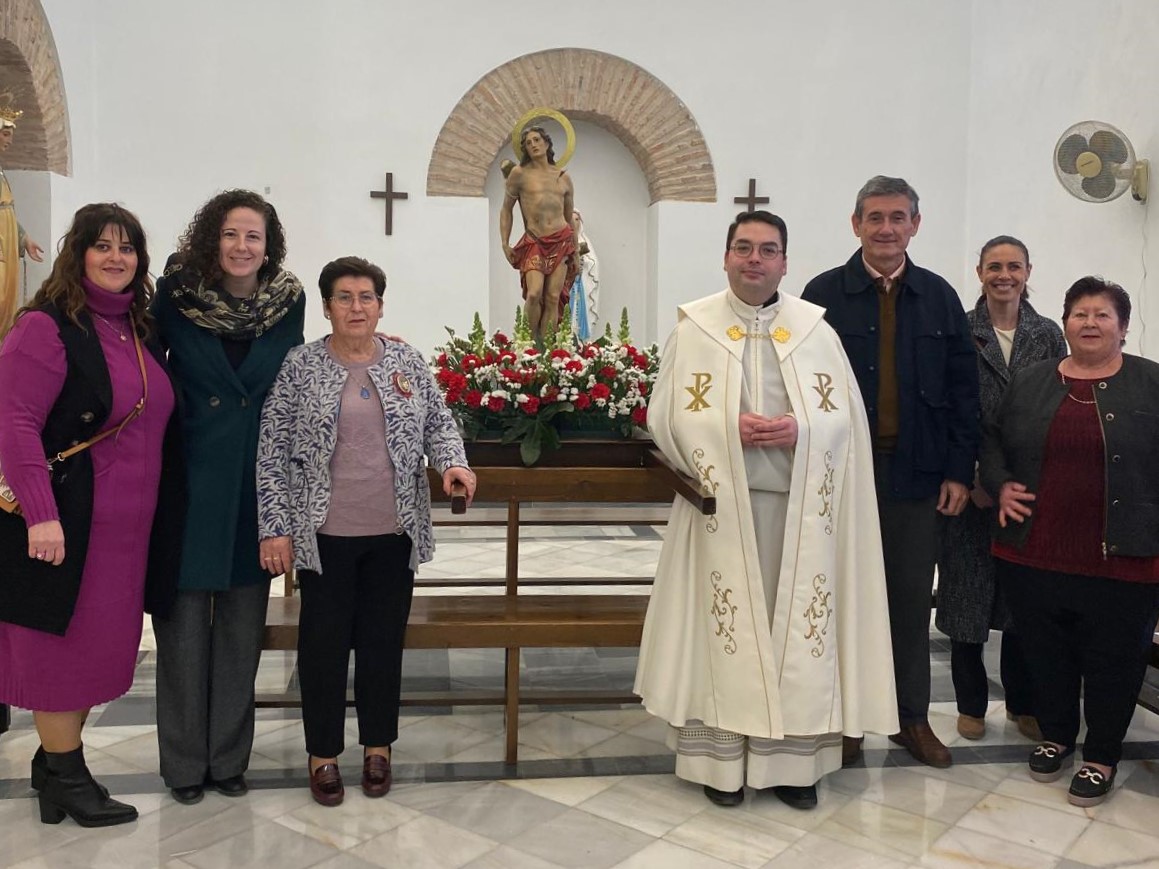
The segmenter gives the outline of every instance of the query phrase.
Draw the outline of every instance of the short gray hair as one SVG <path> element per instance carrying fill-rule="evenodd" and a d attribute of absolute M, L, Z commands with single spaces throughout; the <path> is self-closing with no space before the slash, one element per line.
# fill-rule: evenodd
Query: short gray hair
<path fill-rule="evenodd" d="M 909 198 L 911 205 L 911 218 L 917 217 L 919 213 L 919 198 L 917 193 L 904 179 L 880 175 L 870 178 L 857 194 L 855 205 L 855 216 L 860 219 L 862 215 L 864 203 L 867 198 L 878 196 L 904 195 Z"/>

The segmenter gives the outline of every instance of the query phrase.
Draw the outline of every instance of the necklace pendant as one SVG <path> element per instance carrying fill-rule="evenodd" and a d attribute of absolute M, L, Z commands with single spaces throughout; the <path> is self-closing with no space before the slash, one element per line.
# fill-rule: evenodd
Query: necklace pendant
<path fill-rule="evenodd" d="M 120 335 L 119 333 L 119 337 L 122 342 L 126 342 L 127 338 L 125 334 L 121 333 Z"/>
<path fill-rule="evenodd" d="M 369 388 L 366 386 L 362 386 L 360 390 L 360 397 L 365 400 L 369 400 L 371 396 Z"/>

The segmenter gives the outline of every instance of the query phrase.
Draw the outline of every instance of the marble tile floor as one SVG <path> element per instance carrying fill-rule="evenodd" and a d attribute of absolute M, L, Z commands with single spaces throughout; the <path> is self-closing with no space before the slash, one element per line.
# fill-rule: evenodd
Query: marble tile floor
<path fill-rule="evenodd" d="M 743 806 L 728 811 L 708 804 L 699 787 L 676 779 L 663 725 L 638 707 L 525 707 L 520 716 L 520 763 L 503 764 L 503 715 L 487 707 L 405 708 L 395 749 L 395 786 L 385 799 L 369 800 L 356 788 L 360 755 L 352 712 L 347 724 L 348 750 L 339 760 L 350 780 L 345 805 L 331 810 L 313 804 L 306 786 L 304 742 L 297 710 L 259 709 L 247 797 L 231 800 L 211 792 L 193 808 L 175 804 L 159 779 L 153 713 L 153 643 L 147 625 L 133 689 L 127 696 L 94 711 L 85 739 L 91 769 L 112 792 L 139 807 L 137 823 L 107 830 L 84 830 L 68 820 L 57 826 L 41 825 L 28 779 L 28 761 L 37 744 L 29 713 L 15 710 L 12 731 L 0 737 L 0 867 L 488 867 L 492 869 L 571 867 L 956 867 L 1159 867 L 1159 716 L 1139 708 L 1134 718 L 1114 795 L 1103 805 L 1084 810 L 1066 804 L 1066 778 L 1048 786 L 1031 781 L 1024 767 L 1030 745 L 1006 719 L 1000 686 L 993 683 L 986 738 L 970 743 L 956 734 L 946 640 L 932 633 L 933 697 L 931 724 L 954 752 L 955 767 L 941 771 L 920 766 L 882 736 L 869 736 L 863 763 L 824 778 L 819 807 L 810 813 L 791 810 L 770 794 L 748 791 Z M 555 566 L 535 565 L 536 576 L 650 576 L 658 549 L 658 537 L 651 527 L 561 528 L 540 528 L 523 551 L 552 557 Z M 635 649 L 525 650 L 521 665 L 526 685 L 631 688 Z M 406 655 L 403 690 L 496 687 L 503 681 L 501 652 L 451 650 Z M 502 528 L 439 529 L 439 558 L 422 577 L 502 576 Z M 294 655 L 266 653 L 258 675 L 259 692 L 295 687 Z M 997 642 L 986 650 L 990 672 L 997 674 Z"/>

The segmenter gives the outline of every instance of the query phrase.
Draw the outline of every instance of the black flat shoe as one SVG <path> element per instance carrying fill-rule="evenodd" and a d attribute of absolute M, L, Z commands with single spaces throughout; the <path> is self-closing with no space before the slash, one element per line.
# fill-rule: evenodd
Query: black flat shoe
<path fill-rule="evenodd" d="M 797 810 L 809 810 L 815 808 L 818 804 L 816 785 L 804 786 L 773 786 L 771 789 L 778 798 L 787 805 Z"/>
<path fill-rule="evenodd" d="M 1041 782 L 1053 782 L 1060 778 L 1073 762 L 1074 746 L 1064 750 L 1051 743 L 1043 742 L 1034 749 L 1028 760 L 1029 773 L 1032 779 Z"/>
<path fill-rule="evenodd" d="M 1097 769 L 1089 765 L 1083 765 L 1073 777 L 1068 792 L 1068 802 L 1073 805 L 1083 807 L 1089 807 L 1097 805 L 1103 802 L 1113 788 L 1117 767 L 1107 776 Z"/>
<path fill-rule="evenodd" d="M 718 790 L 707 785 L 703 788 L 706 796 L 713 804 L 724 807 L 734 807 L 741 804 L 744 798 L 744 793 L 743 788 L 732 792 Z"/>
<path fill-rule="evenodd" d="M 215 780 L 211 782 L 212 787 L 221 794 L 228 797 L 240 797 L 248 793 L 248 785 L 243 775 L 238 775 L 219 780 Z"/>
<path fill-rule="evenodd" d="M 191 785 L 191 786 L 171 788 L 171 794 L 176 801 L 184 805 L 193 805 L 200 802 L 204 796 L 204 787 L 201 785 Z"/>

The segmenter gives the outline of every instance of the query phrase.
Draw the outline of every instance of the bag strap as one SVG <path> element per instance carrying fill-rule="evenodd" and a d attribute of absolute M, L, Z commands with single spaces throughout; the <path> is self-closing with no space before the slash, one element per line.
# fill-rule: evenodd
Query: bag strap
<path fill-rule="evenodd" d="M 145 361 L 141 341 L 134 324 L 130 323 L 133 334 L 134 346 L 141 375 L 143 387 L 143 393 L 142 397 L 119 424 L 96 435 L 59 453 L 48 462 L 50 466 L 83 451 L 110 436 L 119 434 L 124 427 L 143 412 L 148 397 L 148 382 Z"/>

